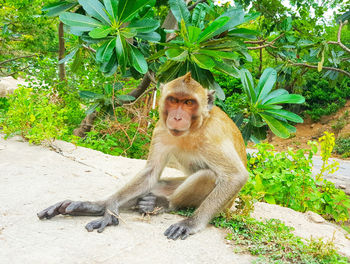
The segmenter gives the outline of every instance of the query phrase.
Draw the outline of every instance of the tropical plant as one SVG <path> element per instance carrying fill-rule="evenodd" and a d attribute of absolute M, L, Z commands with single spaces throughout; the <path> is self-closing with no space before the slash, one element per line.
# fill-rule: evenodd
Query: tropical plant
<path fill-rule="evenodd" d="M 251 61 L 251 58 L 241 38 L 252 38 L 256 32 L 238 27 L 243 23 L 257 17 L 257 14 L 245 15 L 243 9 L 239 8 L 230 8 L 222 14 L 217 16 L 212 22 L 206 24 L 205 17 L 210 11 L 211 7 L 207 4 L 202 3 L 196 6 L 191 14 L 183 0 L 169 0 L 170 8 L 179 24 L 179 31 L 166 31 L 175 34 L 175 38 L 168 42 L 160 44 L 166 47 L 150 57 L 150 60 L 160 58 L 164 62 L 157 71 L 158 75 L 160 81 L 166 82 L 175 78 L 183 75 L 187 72 L 191 71 L 193 77 L 205 87 L 213 89 L 217 91 L 217 95 L 220 99 L 224 99 L 225 95 L 218 83 L 216 83 L 211 72 L 215 70 L 235 77 L 239 76 L 236 66 L 239 66 L 242 58 Z"/>
<path fill-rule="evenodd" d="M 240 75 L 243 86 L 243 91 L 246 95 L 248 99 L 247 104 L 249 106 L 235 117 L 235 121 L 239 127 L 243 125 L 242 133 L 245 140 L 251 140 L 256 142 L 266 137 L 266 125 L 270 128 L 273 133 L 278 136 L 284 138 L 288 138 L 290 134 L 296 132 L 296 128 L 287 122 L 290 121 L 297 123 L 302 123 L 303 119 L 298 115 L 286 110 L 282 109 L 281 104 L 289 103 L 290 104 L 299 104 L 304 103 L 305 100 L 303 96 L 295 94 L 289 94 L 287 90 L 281 89 L 272 90 L 277 78 L 277 72 L 272 68 L 267 68 L 263 73 L 256 87 L 255 87 L 253 78 L 250 72 L 245 69 L 240 70 Z"/>
<path fill-rule="evenodd" d="M 105 84 L 103 89 L 103 93 L 98 93 L 86 90 L 79 91 L 79 96 L 83 99 L 87 99 L 89 103 L 91 103 L 90 107 L 84 112 L 88 115 L 94 112 L 98 107 L 101 112 L 111 115 L 115 114 L 114 113 L 114 107 L 121 105 L 123 101 L 131 101 L 135 99 L 133 96 L 121 94 L 116 94 L 123 89 L 123 84 L 119 82 L 112 84 Z"/>

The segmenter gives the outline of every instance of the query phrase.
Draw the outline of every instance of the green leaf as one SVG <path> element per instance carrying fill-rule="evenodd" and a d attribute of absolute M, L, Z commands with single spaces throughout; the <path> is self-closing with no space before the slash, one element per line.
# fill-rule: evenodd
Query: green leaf
<path fill-rule="evenodd" d="M 59 17 L 62 22 L 67 25 L 72 27 L 76 27 L 80 29 L 80 31 L 90 31 L 95 28 L 103 25 L 98 21 L 90 17 L 79 14 L 67 12 L 63 12 Z"/>
<path fill-rule="evenodd" d="M 192 13 L 192 25 L 197 27 L 202 28 L 204 23 L 203 22 L 207 12 L 208 9 L 209 11 L 209 7 L 207 4 L 199 3 L 195 8 Z"/>
<path fill-rule="evenodd" d="M 73 58 L 76 53 L 79 49 L 79 47 L 75 47 L 77 48 L 74 48 L 71 52 L 58 62 L 60 64 L 64 63 L 68 61 Z"/>
<path fill-rule="evenodd" d="M 211 23 L 204 29 L 199 36 L 198 43 L 202 42 L 215 36 L 216 31 L 227 23 L 230 19 L 229 17 L 222 17 L 220 18 L 215 20 Z"/>
<path fill-rule="evenodd" d="M 153 6 L 155 4 L 155 0 L 119 0 L 118 11 L 118 17 L 120 21 L 127 22 L 133 19 L 138 13 L 142 9 L 147 5 Z"/>
<path fill-rule="evenodd" d="M 94 99 L 94 100 L 103 98 L 104 96 L 101 94 L 96 93 L 89 91 L 86 90 L 82 90 L 78 92 L 79 96 L 84 99 Z"/>
<path fill-rule="evenodd" d="M 257 35 L 260 33 L 257 31 L 244 28 L 238 28 L 231 30 L 228 34 L 228 36 L 233 37 L 237 37 L 249 39 L 256 39 L 256 35 Z"/>
<path fill-rule="evenodd" d="M 76 72 L 81 64 L 82 62 L 82 49 L 79 49 L 76 54 L 76 56 L 75 56 L 72 64 L 71 67 L 72 72 Z"/>
<path fill-rule="evenodd" d="M 199 53 L 203 54 L 216 58 L 226 59 L 231 60 L 236 60 L 240 58 L 234 53 L 232 52 L 227 52 L 212 50 L 201 49 L 200 48 Z"/>
<path fill-rule="evenodd" d="M 273 195 L 265 195 L 264 198 L 265 201 L 270 204 L 276 204 L 276 203 L 275 199 Z"/>
<path fill-rule="evenodd" d="M 223 90 L 219 84 L 216 82 L 214 81 L 210 83 L 210 88 L 214 90 L 215 90 L 215 94 L 219 100 L 225 100 L 225 94 Z"/>
<path fill-rule="evenodd" d="M 199 66 L 204 69 L 208 69 L 208 70 L 212 69 L 215 65 L 215 64 L 214 60 L 210 57 L 206 55 L 200 54 L 192 54 L 191 57 L 192 60 Z"/>
<path fill-rule="evenodd" d="M 117 95 L 117 99 L 121 101 L 134 101 L 135 99 L 135 97 L 130 95 Z"/>
<path fill-rule="evenodd" d="M 272 68 L 269 68 L 265 69 L 261 77 L 260 76 L 259 82 L 256 88 L 257 99 L 255 100 L 258 102 L 265 98 L 265 97 L 272 89 L 276 81 L 277 77 L 277 72 Z"/>
<path fill-rule="evenodd" d="M 260 113 L 259 113 L 260 115 L 265 121 L 273 133 L 277 136 L 283 138 L 287 138 L 291 135 L 290 134 L 288 130 L 280 121 L 273 117 L 266 114 Z"/>
<path fill-rule="evenodd" d="M 221 72 L 229 75 L 236 78 L 240 78 L 239 72 L 236 67 L 232 66 L 234 65 L 229 65 L 223 62 L 217 61 L 216 59 L 215 64 L 216 64 L 215 69 Z"/>
<path fill-rule="evenodd" d="M 243 69 L 239 71 L 239 72 L 244 91 L 250 100 L 251 104 L 252 103 L 256 102 L 256 96 L 254 87 L 254 83 L 253 78 L 250 72 L 246 69 Z"/>
<path fill-rule="evenodd" d="M 118 8 L 118 0 L 104 0 L 104 5 L 108 14 L 110 15 L 114 22 L 115 21 L 117 20 Z"/>
<path fill-rule="evenodd" d="M 147 33 L 140 33 L 135 36 L 144 40 L 147 40 L 148 41 L 157 43 L 158 42 L 161 40 L 161 36 L 156 32 L 151 32 Z"/>
<path fill-rule="evenodd" d="M 112 53 L 112 55 L 109 61 L 102 63 L 100 67 L 100 71 L 104 73 L 105 76 L 110 76 L 115 73 L 116 69 L 117 71 L 118 65 L 117 58 L 115 53 Z"/>
<path fill-rule="evenodd" d="M 118 34 L 115 41 L 116 41 L 116 47 L 115 45 L 116 50 L 117 58 L 119 64 L 121 68 L 122 73 L 124 74 L 126 69 L 127 59 L 126 61 L 127 56 L 126 52 L 127 52 L 125 41 L 125 39 L 123 38 Z"/>
<path fill-rule="evenodd" d="M 115 39 L 111 39 L 109 40 L 108 40 L 97 49 L 96 54 L 96 60 L 99 62 L 105 62 L 107 63 L 110 59 L 113 53 L 113 52 L 115 45 Z"/>
<path fill-rule="evenodd" d="M 286 119 L 287 120 L 297 123 L 303 123 L 303 119 L 299 116 L 291 112 L 284 110 L 277 110 L 269 109 L 271 110 L 266 110 L 265 112 L 281 117 Z"/>
<path fill-rule="evenodd" d="M 63 2 L 58 2 L 47 5 L 42 8 L 42 11 L 45 12 L 47 11 L 46 16 L 56 16 L 63 12 L 70 10 L 72 8 L 78 4 L 76 3 L 70 3 L 66 1 L 61 1 Z"/>
<path fill-rule="evenodd" d="M 266 98 L 262 98 L 262 100 L 260 104 L 261 105 L 265 104 L 265 102 L 273 98 L 277 97 L 281 95 L 288 94 L 288 91 L 284 89 L 277 89 L 273 91 L 266 96 L 264 97 Z"/>
<path fill-rule="evenodd" d="M 185 61 L 188 55 L 188 51 L 186 50 L 181 49 L 177 48 L 169 48 L 171 49 L 167 49 L 165 52 L 166 55 L 169 59 L 177 61 Z"/>
<path fill-rule="evenodd" d="M 92 105 L 86 110 L 85 114 L 87 115 L 91 114 L 95 111 L 98 106 L 100 106 L 100 103 L 96 103 Z"/>
<path fill-rule="evenodd" d="M 238 25 L 242 24 L 244 21 L 244 13 L 243 9 L 239 8 L 235 9 L 231 9 L 227 11 L 217 18 L 225 17 L 229 17 L 230 19 L 226 24 L 216 31 L 215 35 L 221 34 L 221 33 L 225 31 L 229 31 L 233 29 Z"/>
<path fill-rule="evenodd" d="M 291 17 L 287 17 L 282 23 L 282 30 L 285 31 L 290 31 L 292 27 L 292 19 Z"/>
<path fill-rule="evenodd" d="M 288 103 L 290 104 L 294 103 L 295 104 L 301 104 L 305 102 L 305 98 L 301 95 L 295 94 L 285 94 L 271 99 L 265 102 L 265 105 L 276 104 Z"/>
<path fill-rule="evenodd" d="M 110 25 L 111 23 L 109 18 L 108 17 L 108 16 L 104 10 L 105 8 L 101 2 L 97 0 L 78 0 L 79 3 L 90 16 L 94 17 L 99 20 L 104 24 L 106 25 Z"/>
<path fill-rule="evenodd" d="M 197 27 L 191 26 L 190 26 L 187 28 L 188 32 L 188 36 L 189 42 L 194 43 L 196 42 L 198 38 L 200 33 L 201 33 L 201 29 Z"/>
<path fill-rule="evenodd" d="M 145 74 L 148 70 L 147 62 L 146 61 L 143 55 L 137 48 L 132 45 L 130 45 L 131 49 L 131 54 L 132 66 L 139 72 L 143 74 Z"/>
<path fill-rule="evenodd" d="M 133 29 L 138 33 L 147 33 L 155 31 L 160 25 L 160 22 L 157 20 L 146 18 L 147 19 L 137 20 L 135 21 L 130 23 L 128 26 L 128 27 Z"/>
<path fill-rule="evenodd" d="M 109 26 L 104 26 L 96 28 L 95 28 L 91 31 L 89 32 L 89 36 L 96 39 L 103 38 L 107 37 L 108 35 L 112 30 L 113 29 Z"/>
<path fill-rule="evenodd" d="M 184 20 L 186 24 L 189 24 L 190 22 L 190 17 L 191 15 L 188 9 L 187 8 L 185 1 L 181 0 L 169 0 L 169 3 L 168 1 L 171 10 L 176 20 L 180 23 L 182 19 Z"/>

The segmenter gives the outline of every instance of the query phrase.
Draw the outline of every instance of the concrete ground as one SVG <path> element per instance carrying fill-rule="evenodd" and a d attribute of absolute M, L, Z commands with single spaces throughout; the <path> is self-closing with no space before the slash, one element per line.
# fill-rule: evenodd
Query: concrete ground
<path fill-rule="evenodd" d="M 253 256 L 234 254 L 232 246 L 225 243 L 225 231 L 210 227 L 184 241 L 177 241 L 167 240 L 163 233 L 165 229 L 182 218 L 176 215 L 164 214 L 147 219 L 143 219 L 138 213 L 122 213 L 119 226 L 107 228 L 103 233 L 87 232 L 84 227 L 86 223 L 94 219 L 94 217 L 80 217 L 58 216 L 50 220 L 41 221 L 37 218 L 36 213 L 54 203 L 64 199 L 81 200 L 96 200 L 107 197 L 137 172 L 144 165 L 144 161 L 132 160 L 120 157 L 112 157 L 93 150 L 82 148 L 77 148 L 68 143 L 60 142 L 56 144 L 55 151 L 39 146 L 32 146 L 15 138 L 5 141 L 0 135 L 0 263 L 61 263 L 125 263 L 129 264 L 138 263 L 165 263 L 169 264 L 176 263 L 211 263 L 229 264 L 236 263 L 243 264 L 252 262 Z M 166 175 L 175 175 L 179 172 L 170 169 L 165 172 Z M 70 150 L 76 154 L 70 156 Z"/>

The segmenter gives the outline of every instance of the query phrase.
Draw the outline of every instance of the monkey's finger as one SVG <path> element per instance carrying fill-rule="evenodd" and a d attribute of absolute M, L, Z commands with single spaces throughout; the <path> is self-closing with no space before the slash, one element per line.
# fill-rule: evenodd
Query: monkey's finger
<path fill-rule="evenodd" d="M 178 228 L 170 237 L 170 239 L 176 240 L 183 234 L 186 229 L 186 228 L 182 226 L 178 226 Z"/>
<path fill-rule="evenodd" d="M 155 202 L 157 198 L 157 197 L 151 194 L 143 197 L 142 197 L 140 202 L 145 201 L 150 201 Z"/>
<path fill-rule="evenodd" d="M 65 209 L 65 213 L 69 213 L 68 214 L 73 212 L 79 210 L 82 204 L 82 202 L 74 201 L 76 202 L 71 202 Z"/>
<path fill-rule="evenodd" d="M 97 231 L 99 233 L 103 232 L 106 226 L 108 226 L 111 222 L 112 224 L 112 219 L 109 217 L 104 217 L 104 218 L 101 222 L 101 224 Z"/>
<path fill-rule="evenodd" d="M 58 209 L 58 212 L 62 214 L 66 214 L 66 208 L 73 202 L 69 200 L 65 200 L 67 201 L 64 201 Z"/>
<path fill-rule="evenodd" d="M 59 202 L 45 209 L 37 214 L 37 217 L 38 215 L 39 219 L 43 219 L 44 218 L 49 219 L 53 217 L 58 214 L 59 214 L 57 209 L 61 206 L 62 202 Z"/>
<path fill-rule="evenodd" d="M 179 227 L 178 225 L 174 224 L 175 225 L 171 225 L 165 232 L 164 235 L 167 236 L 168 239 L 172 239 L 172 236 L 175 232 L 176 234 L 176 232 Z"/>
<path fill-rule="evenodd" d="M 186 227 L 185 233 L 184 231 L 181 237 L 182 240 L 185 240 L 190 234 L 188 229 Z"/>
<path fill-rule="evenodd" d="M 86 228 L 88 232 L 92 232 L 95 229 L 99 228 L 101 225 L 102 220 L 100 219 L 96 220 L 95 220 L 88 223 L 85 227 Z"/>

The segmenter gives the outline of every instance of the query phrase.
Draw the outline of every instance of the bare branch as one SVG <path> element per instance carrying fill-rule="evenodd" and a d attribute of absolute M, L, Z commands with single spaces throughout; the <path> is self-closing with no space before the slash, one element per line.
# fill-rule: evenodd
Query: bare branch
<path fill-rule="evenodd" d="M 340 21 L 340 22 L 337 35 L 337 41 L 329 41 L 326 43 L 331 44 L 337 45 L 339 46 L 348 53 L 350 53 L 350 48 L 349 48 L 342 43 L 341 40 L 341 33 L 343 26 L 345 26 L 348 22 L 348 20 L 347 20 L 343 22 Z"/>
<path fill-rule="evenodd" d="M 35 55 L 27 55 L 14 58 L 10 59 L 0 62 L 0 65 L 6 64 L 6 63 L 20 59 L 25 58 L 34 57 L 38 55 L 33 54 Z"/>
<path fill-rule="evenodd" d="M 94 53 L 96 53 L 96 50 L 88 46 L 84 45 L 82 45 L 83 48 L 88 50 Z"/>
<path fill-rule="evenodd" d="M 330 67 L 322 67 L 323 70 L 330 70 L 334 71 L 339 72 L 349 77 L 350 77 L 350 72 L 348 72 L 344 70 L 338 68 Z M 300 66 L 304 67 L 317 69 L 318 67 L 318 66 L 306 64 L 307 63 L 294 63 L 290 61 L 293 67 L 294 66 Z"/>
<path fill-rule="evenodd" d="M 259 44 L 261 44 L 266 42 L 266 44 L 260 46 L 254 47 L 247 47 L 248 50 L 250 50 L 263 49 L 267 47 L 271 47 L 276 48 L 272 45 L 279 39 L 281 38 L 286 34 L 284 33 L 283 33 L 277 37 L 273 40 L 269 42 L 267 42 L 265 41 L 267 40 L 257 41 L 253 43 L 253 41 L 248 41 L 244 43 Z"/>
<path fill-rule="evenodd" d="M 203 3 L 208 1 L 206 0 L 198 0 L 196 3 L 188 7 L 189 12 L 190 11 L 196 7 L 199 3 Z"/>

